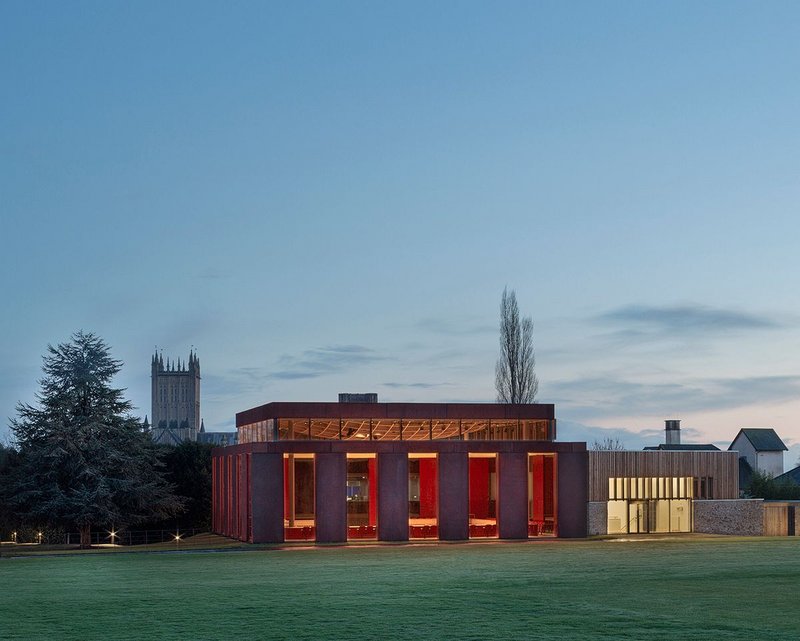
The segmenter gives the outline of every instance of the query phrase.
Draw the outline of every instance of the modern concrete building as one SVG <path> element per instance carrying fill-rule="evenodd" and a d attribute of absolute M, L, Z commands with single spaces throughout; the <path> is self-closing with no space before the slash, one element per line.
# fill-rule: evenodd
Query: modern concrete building
<path fill-rule="evenodd" d="M 587 460 L 585 443 L 554 443 L 556 428 L 553 405 L 387 403 L 272 403 L 237 414 L 239 446 L 215 449 L 213 472 L 214 532 L 251 542 L 276 542 L 299 539 L 333 542 L 361 539 L 400 541 L 412 539 L 463 540 L 473 538 L 519 539 L 534 536 L 582 537 L 586 535 Z"/>

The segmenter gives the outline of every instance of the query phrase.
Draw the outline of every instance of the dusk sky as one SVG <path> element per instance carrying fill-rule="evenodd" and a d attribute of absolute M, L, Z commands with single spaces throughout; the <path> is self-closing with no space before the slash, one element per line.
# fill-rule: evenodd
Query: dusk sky
<path fill-rule="evenodd" d="M 800 455 L 800 8 L 797 2 L 411 3 L 193 3 L 3 2 L 0 15 L 0 417 L 12 417 L 17 401 L 33 402 L 46 344 L 64 342 L 79 328 L 102 336 L 125 366 L 117 380 L 143 416 L 150 413 L 150 358 L 157 345 L 165 357 L 186 359 L 193 345 L 202 364 L 202 413 L 208 430 L 233 429 L 235 412 L 274 400 L 336 400 L 337 392 L 377 392 L 382 401 L 493 401 L 501 292 L 515 288 L 522 313 L 534 317 L 539 401 L 555 403 L 562 439 L 619 436 L 631 449 L 661 442 L 664 418 L 681 418 L 685 441 L 729 444 L 741 426 L 773 426 L 793 449 L 785 458 L 788 470 Z M 10 437 L 3 419 L 0 438 Z"/>

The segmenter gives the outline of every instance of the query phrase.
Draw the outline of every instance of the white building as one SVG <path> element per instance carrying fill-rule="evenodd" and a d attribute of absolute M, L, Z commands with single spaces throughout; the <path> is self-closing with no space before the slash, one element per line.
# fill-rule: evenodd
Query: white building
<path fill-rule="evenodd" d="M 777 434 L 772 428 L 742 428 L 737 435 L 728 449 L 730 451 L 738 451 L 740 458 L 745 458 L 753 470 L 766 473 L 772 478 L 784 473 L 783 452 L 788 449 Z"/>

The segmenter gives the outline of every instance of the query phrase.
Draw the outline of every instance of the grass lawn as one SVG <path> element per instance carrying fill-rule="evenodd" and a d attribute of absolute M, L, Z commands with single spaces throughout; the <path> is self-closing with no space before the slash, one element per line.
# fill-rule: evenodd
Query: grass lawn
<path fill-rule="evenodd" d="M 750 540 L 723 539 L 631 542 L 601 541 L 399 546 L 139 554 L 96 554 L 0 559 L 0 639 L 138 639 L 571 639 L 604 639 L 798 641 L 800 632 L 800 538 Z"/>

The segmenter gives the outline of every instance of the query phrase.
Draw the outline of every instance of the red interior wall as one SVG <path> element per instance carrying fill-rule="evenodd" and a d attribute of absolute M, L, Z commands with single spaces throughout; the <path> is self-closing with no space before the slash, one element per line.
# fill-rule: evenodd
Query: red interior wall
<path fill-rule="evenodd" d="M 475 518 L 488 518 L 489 512 L 489 464 L 490 460 L 487 458 L 469 458 L 469 511 L 471 516 Z"/>
<path fill-rule="evenodd" d="M 369 493 L 369 526 L 376 526 L 377 516 L 377 474 L 376 459 L 373 458 L 368 460 L 368 471 Z"/>
<path fill-rule="evenodd" d="M 544 457 L 540 456 L 530 456 L 532 476 L 532 505 L 531 516 L 532 520 L 540 522 L 544 520 L 545 492 L 545 470 Z"/>
<path fill-rule="evenodd" d="M 420 497 L 420 518 L 437 518 L 437 505 L 436 501 L 438 492 L 437 463 L 437 459 L 419 459 Z"/>
<path fill-rule="evenodd" d="M 544 515 L 553 519 L 555 515 L 554 491 L 555 483 L 554 458 L 550 456 L 545 457 L 544 466 Z"/>

